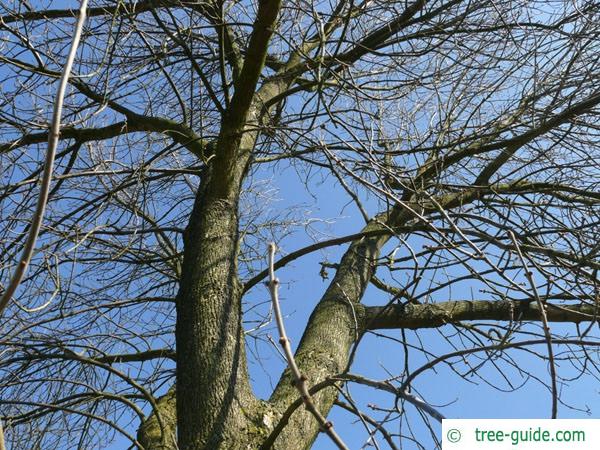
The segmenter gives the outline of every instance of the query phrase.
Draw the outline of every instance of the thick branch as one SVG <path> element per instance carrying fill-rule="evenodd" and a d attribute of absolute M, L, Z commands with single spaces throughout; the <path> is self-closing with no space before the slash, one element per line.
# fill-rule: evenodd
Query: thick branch
<path fill-rule="evenodd" d="M 364 323 L 364 328 L 368 330 L 401 328 L 408 329 L 434 328 L 462 321 L 484 320 L 503 321 L 540 321 L 540 311 L 538 305 L 531 300 L 516 301 L 486 301 L 482 300 L 474 301 L 453 301 L 421 305 L 408 305 L 374 306 L 365 308 Z M 585 304 L 564 306 L 547 303 L 547 317 L 549 322 L 565 322 L 576 323 L 593 321 L 598 320 L 599 306 Z"/>
<path fill-rule="evenodd" d="M 524 109 L 520 108 L 509 118 L 498 123 L 495 130 L 470 144 L 451 153 L 445 155 L 440 152 L 438 157 L 430 161 L 420 172 L 414 181 L 415 185 L 468 158 L 498 150 L 502 151 L 482 170 L 473 185 L 479 186 L 487 184 L 492 175 L 498 171 L 519 149 L 552 130 L 568 122 L 577 116 L 589 112 L 600 103 L 600 93 L 596 92 L 578 103 L 573 104 L 564 110 L 549 117 L 536 127 L 529 130 L 517 136 L 494 142 L 493 141 L 520 119 Z"/>
<path fill-rule="evenodd" d="M 145 450 L 172 450 L 177 449 L 176 436 L 175 432 L 176 426 L 176 399 L 175 386 L 172 386 L 165 395 L 157 399 L 155 410 L 150 414 L 139 428 L 137 436 L 138 441 L 142 444 Z M 164 429 L 162 430 L 157 416 L 160 416 Z"/>
<path fill-rule="evenodd" d="M 269 41 L 274 31 L 277 17 L 281 4 L 281 0 L 260 0 L 257 13 L 241 73 L 235 83 L 235 91 L 229 107 L 223 117 L 214 163 L 214 172 L 220 174 L 208 188 L 208 195 L 214 192 L 217 197 L 229 197 L 231 188 L 236 182 L 233 168 L 239 164 L 238 157 L 242 135 L 246 126 L 259 78 L 265 63 Z"/>
<path fill-rule="evenodd" d="M 400 208 L 396 208 L 389 214 L 383 214 L 371 220 L 362 231 L 367 236 L 355 240 L 342 259 L 338 270 L 330 285 L 311 316 L 304 334 L 296 352 L 295 358 L 301 371 L 307 378 L 309 385 L 322 381 L 333 375 L 345 372 L 348 361 L 348 354 L 360 331 L 360 320 L 357 313 L 362 307 L 360 302 L 371 277 L 382 246 L 389 240 L 391 233 L 387 225 L 399 225 L 409 216 Z M 275 443 L 275 448 L 291 448 L 296 442 L 303 442 L 304 448 L 310 448 L 311 440 L 318 434 L 318 428 L 313 418 L 304 412 L 295 412 Z M 271 399 L 277 407 L 283 410 L 296 399 L 297 394 L 291 380 L 291 374 L 287 370 L 275 390 Z M 321 391 L 314 398 L 316 406 L 326 415 L 337 396 L 337 390 L 329 388 Z M 385 230 L 389 233 L 379 234 L 379 230 Z"/>
<path fill-rule="evenodd" d="M 125 121 L 122 121 L 108 126 L 97 128 L 63 128 L 60 132 L 59 138 L 64 139 L 73 139 L 79 142 L 85 142 L 93 140 L 99 140 L 110 139 L 126 133 L 141 131 L 145 131 L 142 123 L 134 124 L 129 124 Z M 48 132 L 41 132 L 37 133 L 26 134 L 20 138 L 12 142 L 0 143 L 0 153 L 4 153 L 17 148 L 28 145 L 46 142 L 48 139 Z"/>
<path fill-rule="evenodd" d="M 398 33 L 426 4 L 426 0 L 417 0 L 406 8 L 404 12 L 389 22 L 375 30 L 366 36 L 351 49 L 343 54 L 337 56 L 336 60 L 340 61 L 344 64 L 350 64 L 379 47 L 388 39 Z"/>
<path fill-rule="evenodd" d="M 108 364 L 117 363 L 144 362 L 156 359 L 160 359 L 164 358 L 174 360 L 176 356 L 174 351 L 169 349 L 157 349 L 155 350 L 151 350 L 128 354 L 121 354 L 107 355 L 95 358 L 99 362 Z"/>
<path fill-rule="evenodd" d="M 299 369 L 295 361 L 290 344 L 285 329 L 279 303 L 278 290 L 279 280 L 275 277 L 274 262 L 274 256 L 276 249 L 275 243 L 269 244 L 269 289 L 272 299 L 273 308 L 280 337 L 280 343 L 283 349 L 287 362 L 295 381 L 295 385 L 299 391 L 307 410 L 313 415 L 323 431 L 329 436 L 339 449 L 344 450 L 349 450 L 346 445 L 335 431 L 331 422 L 327 421 L 326 419 L 315 406 L 313 399 L 309 391 L 306 379 Z"/>
<path fill-rule="evenodd" d="M 107 15 L 112 15 L 118 12 L 118 10 L 132 14 L 136 14 L 151 10 L 152 8 L 182 6 L 186 3 L 180 1 L 160 0 L 148 0 L 124 4 L 118 1 L 116 4 L 97 7 L 89 8 L 87 12 L 88 17 Z M 39 11 L 29 11 L 10 14 L 2 17 L 2 20 L 5 24 L 24 21 L 24 22 L 53 19 L 66 18 L 73 18 L 77 15 L 77 10 L 71 9 L 48 9 Z"/>

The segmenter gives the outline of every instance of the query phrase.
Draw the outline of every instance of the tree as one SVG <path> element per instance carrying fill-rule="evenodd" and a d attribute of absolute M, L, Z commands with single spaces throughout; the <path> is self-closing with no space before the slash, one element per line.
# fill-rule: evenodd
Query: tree
<path fill-rule="evenodd" d="M 267 261 L 267 243 L 274 239 L 282 249 L 273 267 L 279 271 L 319 251 L 345 246 L 340 260 L 322 262 L 321 273 L 328 285 L 306 322 L 294 356 L 318 411 L 326 417 L 334 406 L 350 412 L 392 449 L 412 438 L 426 448 L 436 447 L 435 437 L 398 435 L 385 426 L 440 419 L 441 412 L 430 404 L 420 377 L 431 368 L 448 367 L 460 378 L 495 370 L 497 388 L 517 390 L 519 383 L 510 377 L 535 379 L 548 388 L 548 402 L 540 401 L 556 417 L 562 386 L 598 373 L 599 166 L 598 150 L 600 7 L 591 1 L 444 0 L 315 2 L 268 0 L 234 2 L 143 0 L 135 2 L 100 1 L 88 7 L 88 18 L 65 105 L 57 163 L 47 213 L 31 268 L 3 318 L 0 403 L 6 438 L 13 448 L 103 448 L 118 434 L 136 449 L 309 449 L 319 433 L 319 422 L 303 408 L 292 372 L 283 371 L 267 399 L 256 395 L 248 372 L 250 340 L 265 347 L 272 332 L 269 302 L 247 302 L 253 294 L 266 301 Z M 43 2 L 16 1 L 2 6 L 1 199 L 3 282 L 9 277 L 27 233 L 48 138 L 49 105 L 69 47 L 77 9 L 51 9 Z M 297 172 L 309 194 L 323 179 L 365 224 L 350 233 L 311 240 L 310 225 L 314 218 L 286 209 L 269 211 L 269 187 L 258 183 L 264 175 L 284 170 Z M 375 338 L 392 339 L 405 365 L 385 383 L 352 372 L 362 344 Z M 368 413 L 350 396 L 353 385 L 390 392 L 392 408 Z M 539 371 L 522 363 L 534 355 L 545 363 Z M 290 250 L 288 242 L 305 244 Z"/>

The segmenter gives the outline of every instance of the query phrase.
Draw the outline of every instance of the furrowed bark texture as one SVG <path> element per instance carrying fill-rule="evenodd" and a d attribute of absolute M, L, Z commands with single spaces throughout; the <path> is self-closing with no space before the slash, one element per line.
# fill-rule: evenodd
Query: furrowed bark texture
<path fill-rule="evenodd" d="M 245 364 L 244 341 L 241 319 L 240 285 L 237 277 L 238 219 L 237 209 L 238 195 L 232 191 L 230 195 L 219 198 L 210 198 L 206 190 L 212 179 L 209 175 L 200 190 L 185 237 L 184 267 L 177 302 L 176 344 L 177 348 L 177 408 L 179 445 L 180 449 L 231 448 L 243 448 L 235 445 L 237 433 L 243 433 L 246 428 L 248 419 L 243 411 L 253 408 L 254 400 L 248 384 Z"/>
<path fill-rule="evenodd" d="M 364 325 L 366 329 L 413 329 L 434 328 L 461 321 L 481 320 L 506 321 L 540 321 L 541 313 L 538 305 L 530 300 L 514 301 L 474 301 L 462 300 L 420 305 L 392 305 L 388 307 L 366 307 L 364 317 Z M 597 320 L 600 311 L 597 305 L 582 305 L 560 306 L 547 304 L 546 311 L 548 322 L 562 322 L 577 323 Z"/>
<path fill-rule="evenodd" d="M 360 332 L 364 307 L 359 303 L 373 274 L 374 264 L 382 247 L 390 239 L 389 235 L 363 238 L 353 243 L 343 257 L 335 276 L 310 318 L 306 329 L 297 349 L 295 358 L 303 374 L 308 378 L 309 387 L 345 370 L 348 363 L 349 352 Z M 275 449 L 309 449 L 319 433 L 318 425 L 311 415 L 300 408 L 292 415 L 288 424 L 275 442 Z M 282 411 L 299 396 L 287 369 L 270 399 Z M 395 208 L 389 217 L 379 216 L 368 223 L 362 231 L 367 232 L 386 228 L 391 224 L 396 226 L 408 216 Z M 321 413 L 326 416 L 338 394 L 335 388 L 328 388 L 323 390 L 314 397 L 315 402 Z"/>
<path fill-rule="evenodd" d="M 269 39 L 273 33 L 280 4 L 280 0 L 261 0 L 259 5 L 242 70 L 235 84 L 235 91 L 229 107 L 223 115 L 220 133 L 216 145 L 215 157 L 203 178 L 184 238 L 185 247 L 182 277 L 177 302 L 176 344 L 177 348 L 177 407 L 178 445 L 181 450 L 222 449 L 230 450 L 256 448 L 256 439 L 260 435 L 261 403 L 254 397 L 249 384 L 246 364 L 244 335 L 241 321 L 241 303 L 242 287 L 237 276 L 237 262 L 239 246 L 239 229 L 238 206 L 240 189 L 258 134 L 256 130 L 257 113 L 260 109 L 260 96 L 256 94 L 257 83 L 265 61 Z"/>
<path fill-rule="evenodd" d="M 181 283 L 177 301 L 176 343 L 177 347 L 177 420 L 178 448 L 185 450 L 254 449 L 259 447 L 269 433 L 267 425 L 299 397 L 288 370 L 284 373 L 267 405 L 253 397 L 248 379 L 241 314 L 242 289 L 237 274 L 237 261 L 239 248 L 238 207 L 240 188 L 258 136 L 262 115 L 268 114 L 269 105 L 288 88 L 299 73 L 302 59 L 299 54 L 292 55 L 285 66 L 257 91 L 257 86 L 280 5 L 277 0 L 261 0 L 242 68 L 235 82 L 235 92 L 222 118 L 220 134 L 214 145 L 214 156 L 205 172 L 184 238 L 185 248 Z M 467 311 L 412 310 L 412 316 L 405 318 L 406 311 L 367 310 L 360 302 L 373 274 L 374 264 L 382 247 L 393 234 L 388 227 L 400 226 L 415 215 L 398 204 L 390 212 L 371 221 L 363 231 L 390 231 L 390 233 L 365 237 L 353 242 L 342 259 L 335 276 L 310 318 L 296 353 L 296 361 L 311 386 L 347 369 L 350 350 L 368 320 L 382 328 L 409 319 L 422 322 L 435 316 L 439 327 L 451 314 L 454 319 L 471 317 Z M 301 408 L 294 413 L 274 444 L 275 449 L 309 449 L 319 432 L 317 421 Z M 172 450 L 168 441 L 170 423 L 163 418 L 163 429 L 153 415 L 142 428 L 150 436 L 148 450 Z M 442 208 L 451 208 L 478 199 L 479 193 L 474 191 L 438 198 Z M 337 396 L 336 388 L 326 388 L 316 395 L 315 404 L 324 416 L 328 414 Z M 418 215 L 437 210 L 426 202 L 417 202 Z M 403 200 L 410 204 L 411 194 L 407 192 Z M 490 305 L 478 305 L 478 314 Z M 421 178 L 426 179 L 430 174 L 422 173 Z M 413 322 L 404 322 L 408 328 Z"/>
<path fill-rule="evenodd" d="M 175 433 L 176 427 L 176 396 L 174 385 L 166 394 L 157 400 L 157 410 L 152 413 L 139 428 L 137 436 L 138 442 L 147 450 L 177 450 L 177 438 Z"/>
<path fill-rule="evenodd" d="M 262 405 L 252 393 L 248 379 L 241 311 L 242 286 L 238 278 L 237 265 L 239 246 L 239 225 L 238 210 L 239 194 L 250 156 L 258 135 L 256 131 L 250 132 L 246 129 L 257 127 L 253 107 L 246 122 L 234 132 L 225 118 L 218 152 L 229 152 L 232 163 L 226 163 L 226 170 L 218 164 L 211 165 L 203 177 L 189 223 L 184 236 L 185 249 L 182 276 L 177 302 L 176 344 L 177 348 L 177 404 L 178 448 L 188 450 L 248 449 L 256 447 L 256 441 L 263 431 L 260 426 Z"/>

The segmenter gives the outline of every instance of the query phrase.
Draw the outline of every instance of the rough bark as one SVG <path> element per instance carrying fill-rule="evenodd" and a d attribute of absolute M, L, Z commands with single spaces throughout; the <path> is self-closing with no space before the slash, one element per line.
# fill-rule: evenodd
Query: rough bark
<path fill-rule="evenodd" d="M 373 274 L 374 264 L 382 247 L 391 238 L 388 234 L 361 238 L 352 244 L 343 257 L 335 276 L 310 318 L 306 329 L 296 352 L 296 360 L 310 385 L 323 381 L 330 376 L 344 371 L 348 363 L 350 350 L 359 335 L 362 322 L 362 306 L 360 302 L 366 288 Z M 320 431 L 314 418 L 305 411 L 298 409 L 292 416 L 288 424 L 275 442 L 274 449 L 309 449 Z M 270 399 L 281 412 L 299 396 L 291 381 L 289 370 L 282 377 Z M 397 226 L 409 216 L 396 207 L 389 215 L 381 215 L 369 222 L 362 231 L 366 233 L 376 230 L 384 230 L 390 226 Z M 337 396 L 337 389 L 327 388 L 319 392 L 315 397 L 315 402 L 322 414 L 327 415 Z"/>
<path fill-rule="evenodd" d="M 249 130 L 248 125 L 256 119 L 253 106 L 257 84 L 265 61 L 269 39 L 273 32 L 280 5 L 280 0 L 262 0 L 259 4 L 243 67 L 235 85 L 235 92 L 229 107 L 223 115 L 214 158 L 204 175 L 184 238 L 185 249 L 182 275 L 177 302 L 176 341 L 177 349 L 177 406 L 178 446 L 183 450 L 252 448 L 260 409 L 260 402 L 253 396 L 248 380 L 245 352 L 245 342 L 241 319 L 241 303 L 242 287 L 238 279 L 237 264 L 239 245 L 239 229 L 238 206 L 241 185 L 258 132 Z"/>
<path fill-rule="evenodd" d="M 192 219 L 186 233 L 186 246 L 183 271 L 177 303 L 176 343 L 177 347 L 178 425 L 179 443 L 181 449 L 233 448 L 234 434 L 245 430 L 247 417 L 242 412 L 253 406 L 253 397 L 248 386 L 245 362 L 243 331 L 241 325 L 240 289 L 236 268 L 238 237 L 237 195 L 208 201 L 200 193 L 192 215 Z"/>
<path fill-rule="evenodd" d="M 506 321 L 539 321 L 541 316 L 540 310 L 537 304 L 531 302 L 534 299 L 518 301 L 453 301 L 420 305 L 392 305 L 385 307 L 365 307 L 364 324 L 365 329 L 413 329 L 434 328 L 462 321 L 481 320 Z M 600 311 L 597 305 L 584 305 L 560 306 L 547 303 L 546 310 L 548 321 L 553 322 L 562 322 L 577 323 L 597 320 Z"/>
<path fill-rule="evenodd" d="M 175 433 L 176 427 L 176 396 L 174 385 L 166 394 L 157 400 L 157 410 L 152 412 L 140 427 L 137 436 L 138 441 L 145 449 L 152 450 L 175 450 L 177 447 L 177 441 Z"/>
<path fill-rule="evenodd" d="M 283 375 L 268 403 L 258 401 L 252 394 L 248 379 L 241 321 L 241 297 L 244 291 L 237 277 L 238 237 L 238 201 L 241 184 L 257 138 L 261 115 L 275 103 L 302 71 L 302 58 L 296 53 L 259 91 L 255 91 L 266 56 L 266 49 L 275 24 L 279 3 L 275 0 L 259 1 L 259 7 L 242 69 L 235 81 L 235 92 L 228 109 L 223 113 L 222 126 L 215 147 L 214 157 L 205 173 L 185 236 L 185 252 L 181 284 L 177 305 L 177 405 L 179 448 L 187 450 L 258 448 L 266 439 L 272 424 L 299 396 L 287 370 Z M 380 251 L 392 234 L 390 228 L 402 225 L 414 215 L 398 204 L 391 212 L 373 219 L 363 231 L 367 235 L 354 241 L 342 259 L 334 279 L 311 316 L 296 353 L 296 360 L 311 386 L 347 369 L 350 351 L 365 326 L 392 327 L 412 327 L 415 323 L 439 326 L 451 321 L 494 316 L 508 317 L 510 313 L 496 305 L 449 304 L 434 308 L 406 309 L 392 308 L 388 310 L 365 308 L 360 302 L 371 278 Z M 298 408 L 272 446 L 277 449 L 309 449 L 319 432 L 317 423 L 311 415 Z M 438 199 L 442 208 L 451 208 L 478 199 L 481 193 L 475 190 Z M 315 402 L 322 414 L 327 415 L 337 396 L 336 388 L 325 388 L 316 395 Z M 406 16 L 394 22 L 399 27 L 425 4 L 417 0 L 407 11 Z M 385 26 L 372 36 L 377 41 L 398 31 Z M 437 206 L 423 201 L 418 207 L 420 215 L 435 211 Z M 422 172 L 419 179 L 428 179 L 440 167 Z M 413 193 L 406 192 L 402 200 L 409 201 Z M 524 314 L 534 315 L 536 311 L 528 310 Z M 356 58 L 363 55 L 359 48 Z"/>

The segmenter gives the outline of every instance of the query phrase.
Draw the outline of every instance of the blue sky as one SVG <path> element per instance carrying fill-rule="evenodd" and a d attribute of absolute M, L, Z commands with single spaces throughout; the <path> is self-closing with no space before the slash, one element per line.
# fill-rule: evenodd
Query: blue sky
<path fill-rule="evenodd" d="M 551 392 L 533 378 L 522 377 L 515 368 L 505 368 L 508 378 L 519 388 L 514 392 L 501 392 L 509 389 L 507 382 L 488 364 L 479 373 L 483 379 L 473 376 L 462 378 L 442 363 L 419 377 L 415 385 L 418 393 L 448 418 L 549 418 L 551 411 Z M 290 167 L 275 173 L 265 171 L 264 175 L 278 190 L 277 208 L 288 208 L 303 202 L 314 216 L 323 219 L 335 219 L 335 225 L 322 225 L 323 229 L 336 236 L 358 232 L 364 223 L 356 208 L 347 205 L 347 197 L 342 195 L 336 181 L 329 178 L 319 186 L 311 186 L 314 196 L 306 196 L 304 184 Z M 278 271 L 281 282 L 282 309 L 286 315 L 286 328 L 293 344 L 298 343 L 309 315 L 331 279 L 324 280 L 319 276 L 320 261 L 337 262 L 348 246 L 340 246 L 326 249 L 307 256 Z M 383 380 L 402 373 L 404 362 L 403 347 L 395 342 L 369 335 L 362 342 L 351 372 L 378 380 Z M 594 418 L 600 416 L 600 389 L 594 376 L 584 376 L 572 382 L 560 385 L 561 400 L 576 410 L 560 404 L 558 418 Z M 253 360 L 250 366 L 255 388 L 260 395 L 268 396 L 271 386 L 271 382 L 275 383 L 284 364 L 269 345 L 263 345 L 265 358 L 260 366 Z M 356 418 L 335 407 L 330 417 L 340 434 L 353 449 L 364 443 L 365 438 L 364 427 Z M 374 404 L 383 408 L 393 407 L 393 397 L 354 385 L 350 392 L 368 415 L 373 412 L 365 405 Z M 508 352 L 519 366 L 531 371 L 547 384 L 550 380 L 548 364 L 522 350 L 512 350 Z M 422 330 L 417 333 L 407 330 L 406 335 L 409 341 L 416 344 L 417 334 L 429 352 L 438 356 L 450 351 L 437 330 Z M 309 244 L 302 230 L 281 243 L 282 251 L 289 252 Z M 407 406 L 408 416 L 416 436 L 427 436 L 428 431 L 419 415 L 412 407 Z M 367 304 L 385 304 L 386 298 L 377 289 L 370 287 L 363 298 Z M 551 329 L 558 335 L 575 333 L 575 325 L 554 324 Z M 468 299 L 472 293 L 465 282 L 454 290 L 455 299 Z M 327 450 L 336 448 L 326 436 L 320 436 L 313 448 Z M 257 286 L 250 292 L 250 298 L 268 299 L 267 287 Z M 426 361 L 422 354 L 411 352 L 411 370 L 416 369 Z M 558 371 L 564 376 L 573 371 L 568 362 L 560 362 Z M 396 338 L 401 338 L 400 330 L 384 333 Z M 535 346 L 536 351 L 545 356 L 546 346 Z M 524 330 L 540 332 L 539 326 L 534 324 Z M 441 433 L 441 426 L 432 420 L 433 430 Z M 402 448 L 410 449 L 419 447 L 405 442 Z M 269 332 L 277 340 L 276 331 L 272 325 Z M 386 448 L 384 441 L 378 436 L 381 448 Z M 463 374 L 466 366 L 460 364 Z M 396 428 L 391 425 L 388 430 L 392 431 Z M 494 384 L 502 390 L 493 389 Z"/>
<path fill-rule="evenodd" d="M 268 228 L 247 241 L 251 256 L 263 258 L 253 266 L 265 267 L 268 241 L 275 236 L 282 255 L 323 239 L 359 232 L 364 224 L 360 212 L 349 200 L 333 176 L 315 170 L 308 178 L 283 161 L 278 164 L 262 164 L 252 174 L 251 181 L 262 194 L 249 194 L 241 212 L 247 218 L 260 211 L 259 218 L 276 218 L 287 223 L 289 233 L 278 230 L 272 235 Z M 460 362 L 454 366 L 463 377 L 442 364 L 420 376 L 414 384 L 417 393 L 449 418 L 507 418 L 524 417 L 547 418 L 550 414 L 550 391 L 537 381 L 524 375 L 519 369 L 530 371 L 542 381 L 549 383 L 548 365 L 532 354 L 519 350 L 512 350 L 507 353 L 514 359 L 514 368 L 500 362 L 505 379 L 489 360 L 478 372 L 479 377 L 468 373 L 468 367 Z M 342 245 L 321 250 L 301 258 L 278 271 L 281 282 L 281 297 L 287 330 L 294 346 L 299 342 L 308 317 L 332 278 L 334 269 L 328 269 L 329 280 L 321 279 L 319 262 L 336 263 L 348 246 Z M 351 371 L 378 380 L 400 375 L 404 369 L 404 348 L 397 341 L 369 335 L 363 341 Z M 267 397 L 286 364 L 266 338 L 269 334 L 277 341 L 276 329 L 272 323 L 260 331 L 261 340 L 248 339 L 250 372 L 256 392 L 260 397 Z M 596 369 L 591 367 L 584 375 L 560 386 L 562 400 L 570 406 L 559 405 L 559 418 L 600 417 L 600 397 Z M 405 331 L 406 339 L 412 345 L 422 345 L 430 354 L 440 355 L 452 350 L 453 345 L 470 346 L 469 342 L 460 342 L 450 326 L 439 330 Z M 364 429 L 354 418 L 336 408 L 331 417 L 339 433 L 353 449 L 362 445 L 365 439 Z M 353 386 L 351 392 L 358 405 L 377 418 L 382 413 L 371 411 L 367 405 L 374 404 L 381 409 L 393 407 L 393 400 L 389 395 Z M 479 298 L 481 285 L 473 281 L 468 281 L 437 293 L 431 300 Z M 266 314 L 269 308 L 267 288 L 257 284 L 244 300 L 246 309 L 255 308 L 248 320 L 255 318 L 257 313 Z M 415 113 L 413 126 L 424 134 L 436 117 L 435 104 L 430 110 L 424 107 Z M 392 128 L 398 115 L 424 99 L 419 91 L 406 105 L 390 105 L 390 118 L 383 112 L 382 122 Z M 406 417 L 414 435 L 423 438 L 429 432 L 416 410 L 408 406 Z M 166 201 L 173 215 L 185 213 L 186 203 L 180 204 L 177 195 L 182 189 L 170 191 Z M 371 286 L 365 296 L 365 304 L 384 305 L 390 297 Z M 378 212 L 382 204 L 361 190 L 361 199 L 370 214 Z M 578 375 L 568 359 L 560 359 L 558 372 L 566 377 Z M 410 370 L 416 369 L 427 360 L 420 351 L 410 350 Z M 92 227 L 115 212 L 111 210 L 103 211 L 99 209 L 85 226 Z M 31 147 L 27 155 L 30 165 L 41 158 L 43 148 Z M 575 327 L 568 325 L 552 325 L 553 331 L 558 334 L 575 334 Z M 119 274 L 119 266 L 114 267 L 96 277 L 96 282 Z M 317 450 L 334 448 L 326 437 L 320 437 L 315 445 Z M 458 276 L 460 271 L 450 268 L 446 273 L 437 273 L 438 281 Z M 394 273 L 401 283 L 410 281 L 410 271 Z M 288 112 L 295 113 L 300 104 L 291 99 L 287 104 Z M 403 339 L 400 330 L 381 333 L 395 339 Z M 146 156 L 136 154 L 127 163 L 134 165 Z M 17 170 L 3 174 L 17 179 L 24 175 Z M 539 325 L 530 325 L 521 330 L 540 332 Z M 118 438 L 110 448 L 123 448 L 124 441 Z M 426 242 L 422 239 L 412 237 L 411 244 L 419 246 Z M 162 213 L 165 204 L 154 205 L 156 213 Z M 524 282 L 522 275 L 512 271 L 518 283 Z M 534 349 L 542 355 L 547 354 L 544 345 Z M 515 392 L 507 392 L 511 383 L 520 388 Z M 62 7 L 66 1 L 52 2 L 52 7 Z M 135 435 L 137 422 L 127 429 Z M 143 320 L 151 320 L 150 313 L 144 313 Z M 433 422 L 433 429 L 439 433 L 440 426 Z M 441 94 L 451 97 L 451 93 L 440 89 Z M 104 112 L 109 119 L 115 119 L 112 113 Z M 591 335 L 598 337 L 598 331 L 595 327 Z M 415 447 L 408 443 L 403 448 L 410 449 Z M 161 347 L 166 344 L 159 340 L 156 345 Z M 514 88 L 507 82 L 507 92 Z M 408 167 L 415 163 L 408 157 Z M 408 432 L 405 422 L 401 432 Z M 248 321 L 246 329 L 255 326 Z M 119 369 L 130 370 L 124 364 Z M 390 282 L 389 275 L 382 275 Z M 392 432 L 396 425 L 388 427 Z"/>

